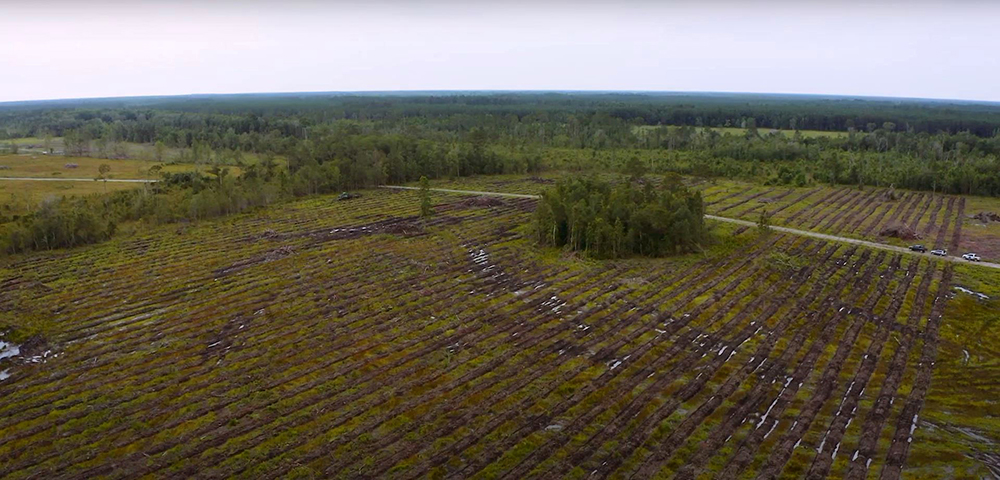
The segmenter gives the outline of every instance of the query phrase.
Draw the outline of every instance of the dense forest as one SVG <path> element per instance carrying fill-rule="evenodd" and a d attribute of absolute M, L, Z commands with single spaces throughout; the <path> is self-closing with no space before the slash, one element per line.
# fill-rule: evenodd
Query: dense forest
<path fill-rule="evenodd" d="M 1000 104 L 962 101 L 773 94 L 570 92 L 375 92 L 367 94 L 338 94 L 334 93 L 207 95 L 0 103 L 0 124 L 9 136 L 36 136 L 45 129 L 60 135 L 64 130 L 80 128 L 91 120 L 133 122 L 148 136 L 132 141 L 150 141 L 151 128 L 163 127 L 208 129 L 223 134 L 231 127 L 236 134 L 277 131 L 284 135 L 303 134 L 302 128 L 341 119 L 395 123 L 405 119 L 423 119 L 414 123 L 429 123 L 457 127 L 478 123 L 472 118 L 487 116 L 506 123 L 514 116 L 519 120 L 569 123 L 573 117 L 578 119 L 600 115 L 640 125 L 673 125 L 737 127 L 753 118 L 758 128 L 846 131 L 891 122 L 901 130 L 917 133 L 956 133 L 966 131 L 978 136 L 993 136 L 1000 126 Z"/>
<path fill-rule="evenodd" d="M 334 162 L 348 187 L 448 176 L 536 171 L 543 168 L 617 169 L 633 156 L 642 158 L 653 172 L 749 178 L 776 184 L 834 183 L 876 185 L 967 194 L 1000 195 L 1000 105 L 985 103 L 783 95 L 571 93 L 491 93 L 348 95 L 325 94 L 201 96 L 15 103 L 0 105 L 0 147 L 16 137 L 63 137 L 66 155 L 113 158 L 124 156 L 123 143 L 151 144 L 182 150 L 185 160 L 200 163 L 238 164 L 245 152 L 289 158 L 290 172 Z M 840 132 L 821 136 L 817 131 Z"/>
<path fill-rule="evenodd" d="M 558 182 L 556 186 L 545 191 L 535 213 L 535 234 L 541 244 L 568 248 L 589 253 L 600 258 L 617 258 L 634 254 L 652 256 L 660 256 L 698 251 L 707 239 L 704 221 L 704 205 L 699 192 L 689 192 L 678 180 L 655 188 L 651 182 L 644 182 L 638 189 L 634 184 L 642 178 L 613 183 L 591 178 L 575 178 Z"/>
<path fill-rule="evenodd" d="M 138 219 L 165 222 L 230 214 L 288 197 L 444 177 L 535 172 L 547 169 L 580 172 L 642 172 L 748 179 L 774 185 L 803 186 L 818 183 L 885 186 L 950 193 L 1000 196 L 1000 105 L 986 103 L 779 95 L 572 93 L 487 93 L 236 95 L 32 102 L 0 104 L 0 149 L 17 150 L 17 139 L 35 139 L 45 144 L 60 137 L 64 155 L 118 158 L 128 155 L 127 144 L 155 145 L 153 160 L 164 161 L 163 151 L 180 152 L 176 160 L 204 165 L 201 174 L 169 175 L 154 188 L 91 199 L 68 199 L 50 203 L 31 215 L 7 219 L 3 247 L 7 251 L 46 249 L 98 241 L 113 234 L 117 222 Z M 563 188 L 549 205 L 552 213 L 580 208 L 610 224 L 584 222 L 586 233 L 574 230 L 578 216 L 556 217 L 557 233 L 546 242 L 592 251 L 601 256 L 688 250 L 696 243 L 647 244 L 630 236 L 622 243 L 613 223 L 640 217 L 602 212 L 592 198 L 576 198 L 577 188 L 605 195 L 625 195 L 607 186 L 577 183 Z M 636 201 L 639 212 L 657 205 L 674 215 L 679 202 L 692 200 L 684 192 L 645 194 Z M 650 227 L 621 224 L 625 235 Z M 227 166 L 238 165 L 242 174 L 230 175 Z"/>

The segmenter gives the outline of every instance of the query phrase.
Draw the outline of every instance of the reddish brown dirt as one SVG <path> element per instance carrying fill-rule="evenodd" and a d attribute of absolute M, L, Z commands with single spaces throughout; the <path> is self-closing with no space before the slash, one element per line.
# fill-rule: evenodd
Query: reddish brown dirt
<path fill-rule="evenodd" d="M 617 465 L 617 459 L 626 458 L 648 438 L 661 421 L 675 411 L 679 405 L 688 400 L 701 391 L 718 370 L 725 364 L 729 357 L 722 355 L 713 355 L 707 363 L 699 368 L 699 375 L 692 381 L 686 384 L 668 400 L 639 424 L 630 429 L 629 424 L 647 403 L 641 395 L 631 402 L 628 408 L 623 409 L 611 424 L 607 425 L 567 458 L 557 469 L 546 473 L 545 476 L 558 477 L 563 475 L 568 469 L 585 464 L 588 470 L 597 469 L 598 473 L 604 471 L 611 472 Z M 779 297 L 778 301 L 766 306 L 763 311 L 753 317 L 755 321 L 747 323 L 745 327 L 730 340 L 722 342 L 706 342 L 704 347 L 694 352 L 704 354 L 717 351 L 721 345 L 728 350 L 732 351 L 754 334 L 755 329 L 766 321 L 795 291 L 791 288 L 781 288 L 785 293 Z M 633 432 L 624 443 L 617 449 L 612 459 L 592 458 L 596 450 L 607 440 L 626 430 Z M 646 390 L 649 394 L 661 391 L 685 373 L 680 371 L 681 375 L 663 375 L 653 386 Z M 813 273 L 812 269 L 806 269 L 793 276 L 792 283 L 803 280 Z M 753 308 L 741 311 L 739 322 L 744 322 L 749 319 Z M 783 317 L 775 331 L 792 318 L 796 315 L 792 312 Z M 675 443 L 669 440 L 661 445 L 665 450 Z M 516 477 L 523 472 L 516 470 L 506 475 Z M 805 301 L 800 301 L 796 308 L 804 308 Z M 599 413 L 604 409 L 596 406 L 595 411 Z M 745 364 L 742 370 L 751 371 Z M 834 252 L 828 249 L 827 256 Z M 767 292 L 761 295 L 771 297 Z"/>
<path fill-rule="evenodd" d="M 798 210 L 787 219 L 785 223 L 789 225 L 794 225 L 797 219 L 804 214 L 812 214 L 817 207 L 822 208 L 828 203 L 833 203 L 839 201 L 844 196 L 850 193 L 852 189 L 846 188 L 842 188 L 833 191 L 809 205 Z"/>
<path fill-rule="evenodd" d="M 781 437 L 771 450 L 771 454 L 757 475 L 757 479 L 777 479 L 793 452 L 795 443 L 802 439 L 826 402 L 837 389 L 838 385 L 837 378 L 853 348 L 861 328 L 866 321 L 870 321 L 869 312 L 874 305 L 885 293 L 890 275 L 884 275 L 877 285 L 875 294 L 870 296 L 865 308 L 858 312 L 860 321 L 856 321 L 844 336 L 845 341 L 841 341 L 835 354 L 829 361 L 826 368 L 814 389 L 812 396 L 802 408 L 793 423 L 794 427 Z M 893 261 L 893 267 L 898 268 L 900 256 L 898 254 Z M 885 322 L 881 325 L 885 329 Z"/>
<path fill-rule="evenodd" d="M 873 201 L 881 194 L 874 192 L 865 195 L 861 195 L 845 207 L 836 212 L 821 229 L 830 229 L 839 232 L 842 227 L 838 223 L 843 219 L 845 221 L 856 215 L 855 210 L 862 209 Z"/>
<path fill-rule="evenodd" d="M 997 241 L 996 237 L 992 235 L 985 235 L 977 232 L 972 228 L 964 230 L 960 241 L 960 250 L 954 253 L 971 252 L 977 253 L 986 260 L 993 261 L 1000 258 L 1000 241 Z"/>
<path fill-rule="evenodd" d="M 787 370 L 799 353 L 807 344 L 806 340 L 809 336 L 816 335 L 816 330 L 825 324 L 821 321 L 821 314 L 832 310 L 838 298 L 831 294 L 821 301 L 818 308 L 814 309 L 803 319 L 797 322 L 797 332 L 789 343 L 790 347 L 785 349 L 779 357 L 765 367 L 764 371 L 748 392 L 734 403 L 723 416 L 723 420 L 715 427 L 694 455 L 678 473 L 677 478 L 696 478 L 698 473 L 717 451 L 730 440 L 736 429 L 747 421 L 749 415 L 760 408 L 766 398 L 765 394 L 779 377 L 787 376 Z M 830 291 L 837 292 L 847 285 L 850 277 L 844 275 Z M 764 361 L 762 357 L 758 363 L 755 355 L 754 363 L 757 370 Z M 851 249 L 844 255 L 848 259 L 856 249 Z M 808 295 L 813 296 L 819 293 L 814 291 Z"/>
<path fill-rule="evenodd" d="M 346 461 L 348 459 L 346 458 L 342 459 Z M 562 357 L 565 358 L 569 358 L 567 357 Z M 481 387 L 484 388 L 485 388 L 485 386 Z M 470 378 L 472 377 L 466 376 Z M 504 377 L 500 377 L 498 378 L 502 378 Z M 383 462 L 379 462 L 380 464 Z M 403 433 L 399 434 L 402 435 L 402 434 Z M 516 370 L 515 368 L 514 370 Z M 499 381 L 498 379 L 497 381 Z M 445 405 L 447 405 L 446 403 Z"/>
<path fill-rule="evenodd" d="M 711 206 L 725 201 L 731 198 L 739 196 L 753 189 L 753 186 L 724 196 L 716 200 L 706 203 L 706 206 Z"/>
<path fill-rule="evenodd" d="M 385 326 L 385 328 L 389 328 L 389 327 L 391 324 L 386 323 L 388 324 L 384 324 Z M 198 414 L 198 412 L 196 412 L 194 413 Z M 204 413 L 203 411 L 200 413 Z M 110 431 L 109 433 L 111 433 Z"/>
<path fill-rule="evenodd" d="M 919 221 L 926 213 L 930 208 L 934 201 L 936 196 L 932 194 L 925 194 L 926 199 L 909 221 L 909 227 L 916 231 L 918 228 Z"/>
<path fill-rule="evenodd" d="M 891 413 L 891 409 L 907 368 L 907 361 L 916 337 L 921 320 L 926 312 L 927 295 L 937 267 L 932 265 L 925 274 L 917 289 L 906 326 L 902 330 L 902 340 L 896 348 L 890 361 L 888 370 L 874 404 L 865 417 L 859 437 L 858 454 L 852 461 L 845 478 L 859 480 L 867 476 L 868 463 L 876 453 L 879 437 Z"/>
<path fill-rule="evenodd" d="M 832 207 L 820 209 L 816 214 L 812 215 L 811 222 L 806 221 L 809 229 L 816 228 L 818 225 L 829 217 L 834 214 L 840 214 L 849 209 L 849 205 L 855 204 L 862 199 L 864 195 L 863 192 L 852 191 L 851 194 L 845 197 L 836 202 L 831 202 Z"/>
<path fill-rule="evenodd" d="M 948 245 L 946 236 L 949 224 L 952 220 L 952 212 L 956 199 L 955 197 L 949 197 L 943 220 L 937 232 L 934 243 L 935 248 L 947 248 Z"/>
<path fill-rule="evenodd" d="M 935 227 L 937 227 L 936 220 L 943 204 L 945 196 L 937 195 L 935 204 L 932 208 L 931 216 L 927 224 L 924 228 L 921 234 L 926 237 L 930 235 Z"/>
<path fill-rule="evenodd" d="M 222 277 L 258 265 L 271 262 L 292 255 L 295 251 L 293 247 L 287 246 L 283 246 L 248 259 L 238 261 L 227 267 L 219 269 L 214 272 L 217 277 Z"/>
<path fill-rule="evenodd" d="M 782 211 L 795 204 L 816 193 L 821 189 L 816 189 L 810 190 L 804 193 L 798 197 L 787 203 L 777 208 L 770 212 L 771 214 L 775 214 Z"/>
<path fill-rule="evenodd" d="M 845 219 L 837 231 L 844 232 L 855 232 L 858 227 L 874 214 L 877 210 L 883 210 L 884 203 L 880 202 L 874 207 L 870 205 L 876 200 L 876 196 L 872 196 L 859 208 L 859 212 Z"/>
<path fill-rule="evenodd" d="M 795 191 L 793 190 L 789 190 L 777 196 L 766 198 L 761 198 L 757 200 L 757 205 L 754 206 L 740 213 L 741 216 L 750 214 L 762 209 L 768 210 L 773 216 L 773 212 L 766 208 L 767 207 L 778 202 Z M 774 210 L 780 212 L 781 208 Z"/>
<path fill-rule="evenodd" d="M 1000 222 L 1000 215 L 992 212 L 981 212 L 977 214 L 970 217 L 971 218 L 985 224 L 992 222 Z"/>
<path fill-rule="evenodd" d="M 774 478 L 791 454 L 795 442 L 802 437 L 812 420 L 835 387 L 835 381 L 863 326 L 868 319 L 864 309 L 855 313 L 855 307 L 848 304 L 833 315 L 838 320 L 829 322 L 835 324 L 842 320 L 849 321 L 834 354 L 817 380 L 811 398 L 801 409 L 793 428 L 785 432 L 772 448 L 767 461 L 757 478 Z M 821 349 L 811 350 L 798 366 L 787 386 L 782 389 L 775 402 L 746 439 L 723 473 L 724 478 L 735 478 L 753 459 L 753 453 L 759 451 L 761 444 L 783 416 L 785 411 L 794 399 L 800 386 L 812 375 L 820 355 L 833 336 L 834 331 L 824 331 Z M 881 252 L 864 274 L 858 277 L 858 281 L 871 281 L 885 253 Z M 880 298 L 888 284 L 890 275 L 884 275 L 873 294 L 868 297 L 869 301 Z"/>
<path fill-rule="evenodd" d="M 892 210 L 892 214 L 883 222 L 890 225 L 899 223 L 900 218 L 907 207 L 907 204 L 912 205 L 918 201 L 919 195 L 915 193 L 910 193 L 905 200 L 901 201 L 895 209 L 889 207 L 888 210 Z"/>
<path fill-rule="evenodd" d="M 952 265 L 947 265 L 943 274 L 935 303 L 923 334 L 924 345 L 918 365 L 917 378 L 897 421 L 895 432 L 879 480 L 896 480 L 900 478 L 902 469 L 909 451 L 912 439 L 912 430 L 916 422 L 916 416 L 921 410 L 931 383 L 939 340 L 938 335 L 943 315 L 943 310 L 946 303 L 941 296 L 950 291 L 953 271 Z"/>
<path fill-rule="evenodd" d="M 900 218 L 899 222 L 906 225 L 909 225 L 911 221 L 911 218 L 916 209 L 919 205 L 927 196 L 926 194 L 914 194 L 913 197 L 916 197 L 910 203 L 905 212 Z"/>
<path fill-rule="evenodd" d="M 658 442 L 660 446 L 647 458 L 633 475 L 642 478 L 648 478 L 654 475 L 662 465 L 714 411 L 757 371 L 776 345 L 778 336 L 786 333 L 793 319 L 798 319 L 801 313 L 805 311 L 815 298 L 826 285 L 814 285 L 806 295 L 797 296 L 798 300 L 794 307 L 783 316 L 781 321 L 773 327 L 753 355 L 752 361 L 745 364 L 689 416 L 663 441 Z M 646 426 L 631 437 L 638 437 L 626 443 L 624 455 L 616 455 L 606 461 L 607 465 L 601 465 L 597 470 L 610 472 L 617 468 L 620 458 L 626 458 L 642 443 L 649 442 L 655 429 L 666 416 L 656 415 L 646 421 Z M 779 365 L 791 355 L 790 351 L 798 351 L 805 343 L 801 341 L 794 341 L 789 344 L 795 347 L 785 350 L 772 365 Z M 793 338 L 802 338 L 812 325 L 805 325 L 806 328 L 799 329 Z M 765 311 L 765 318 L 773 312 Z M 679 400 L 686 401 L 683 394 Z M 827 257 L 819 264 L 825 264 Z M 768 372 L 774 369 L 769 367 Z"/>
<path fill-rule="evenodd" d="M 588 384 L 586 388 L 575 393 L 573 398 L 567 399 L 551 409 L 552 415 L 556 416 L 559 412 L 572 406 L 588 395 L 595 389 L 614 378 L 614 374 L 609 370 L 594 382 Z M 677 304 L 683 305 L 699 294 L 724 279 L 727 275 L 718 276 L 713 274 L 714 279 L 707 284 L 702 284 L 694 291 L 686 292 L 683 298 L 678 300 Z M 516 434 L 504 440 L 503 444 L 491 449 L 490 455 L 503 453 L 503 445 L 508 445 L 534 430 L 528 429 L 521 429 Z M 668 322 L 668 325 L 660 326 L 666 330 L 665 336 L 672 331 L 682 328 L 685 323 L 693 317 L 696 312 L 692 310 L 691 314 L 682 316 L 676 321 Z M 466 467 L 463 471 L 463 475 L 470 474 L 490 462 L 492 458 L 482 458 Z M 642 356 L 653 345 L 647 344 L 638 351 L 632 352 L 630 358 L 634 361 Z M 658 358 L 657 362 L 665 361 L 673 356 L 664 354 Z M 499 423 L 492 418 L 488 424 L 498 426 L 505 420 L 501 419 Z M 491 428 L 478 431 L 479 435 L 486 435 Z M 469 444 L 462 441 L 455 448 L 460 449 Z M 519 414 L 516 408 L 508 413 L 515 415 Z M 670 352 L 677 348 L 678 343 L 673 343 Z M 745 276 L 751 273 L 746 271 Z M 443 456 L 442 461 L 448 456 Z M 746 263 L 741 261 L 741 265 Z M 471 442 L 476 440 L 468 440 Z"/>
<path fill-rule="evenodd" d="M 849 424 L 853 419 L 861 400 L 861 396 L 876 368 L 889 334 L 893 329 L 889 327 L 895 324 L 895 319 L 902 305 L 910 285 L 917 271 L 918 261 L 911 261 L 909 269 L 892 296 L 892 301 L 883 315 L 874 319 L 878 326 L 877 332 L 861 361 L 845 395 L 842 400 L 833 419 L 830 423 L 822 440 L 820 450 L 816 456 L 807 474 L 807 478 L 827 478 L 833 463 L 834 456 L 840 445 Z M 930 265 L 927 274 L 931 275 L 935 267 Z"/>
<path fill-rule="evenodd" d="M 892 210 L 894 205 L 889 204 L 885 204 L 879 210 L 879 214 L 867 225 L 861 235 L 870 236 L 882 223 L 884 217 Z M 899 202 L 905 202 L 912 197 L 912 194 L 908 194 Z"/>
<path fill-rule="evenodd" d="M 725 274 L 712 273 L 711 280 L 700 283 L 694 290 L 685 292 L 685 295 L 675 302 L 679 305 L 684 305 L 692 299 L 715 286 L 734 272 L 742 270 L 742 274 L 714 295 L 713 299 L 729 291 L 755 272 L 745 268 L 749 260 L 743 260 Z M 479 457 L 464 467 L 458 475 L 469 476 L 491 462 L 507 448 L 535 430 L 531 428 L 521 428 L 490 450 L 489 454 Z M 596 380 L 588 383 L 586 387 L 575 392 L 573 396 L 564 400 L 549 410 L 551 419 L 557 417 L 615 377 L 612 371 L 608 370 Z M 628 384 L 638 383 L 663 362 L 673 359 L 681 351 L 682 345 L 693 339 L 696 334 L 694 330 L 690 330 L 678 339 L 674 340 L 667 352 L 659 356 L 653 365 L 644 368 L 629 380 Z M 488 428 L 482 429 L 475 435 L 452 446 L 450 453 L 439 457 L 439 462 L 443 462 L 451 455 L 459 452 L 476 441 L 479 436 L 488 434 L 492 429 L 497 427 L 514 416 L 520 414 L 520 409 L 514 408 L 498 418 L 491 418 Z M 660 327 L 666 332 L 662 335 L 671 335 L 681 329 L 704 308 L 711 302 L 706 302 L 687 314 L 670 316 L 678 319 Z M 640 360 L 654 345 L 650 343 L 629 354 L 632 362 Z M 584 425 L 577 421 L 574 425 Z M 569 425 L 566 429 L 576 428 Z M 475 416 L 481 412 L 472 412 Z"/>
<path fill-rule="evenodd" d="M 897 238 L 905 240 L 914 240 L 922 238 L 921 235 L 910 229 L 906 226 L 901 224 L 891 224 L 884 228 L 879 232 L 879 236 Z"/>
<path fill-rule="evenodd" d="M 752 195 L 744 199 L 730 205 L 723 207 L 716 212 L 721 213 L 727 211 L 733 208 L 741 206 L 753 200 L 762 196 L 767 195 L 774 191 L 774 189 L 770 189 L 765 191 Z"/>
<path fill-rule="evenodd" d="M 443 300 L 445 298 L 443 297 L 439 297 L 439 300 Z M 484 272 L 484 275 L 488 275 L 490 274 L 485 274 Z M 428 338 L 430 337 L 426 337 L 424 338 Z M 411 344 L 414 342 L 410 342 Z M 227 433 L 231 433 L 233 432 L 229 432 Z M 418 343 L 420 342 L 415 342 Z"/>
<path fill-rule="evenodd" d="M 958 212 L 954 218 L 955 224 L 953 231 L 953 236 L 950 245 L 951 250 L 956 253 L 961 243 L 962 237 L 963 224 L 965 220 L 965 211 L 966 199 L 962 196 L 959 200 Z"/>

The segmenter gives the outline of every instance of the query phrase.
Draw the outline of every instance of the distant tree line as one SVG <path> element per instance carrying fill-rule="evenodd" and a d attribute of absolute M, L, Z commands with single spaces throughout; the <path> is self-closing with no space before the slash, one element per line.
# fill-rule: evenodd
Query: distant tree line
<path fill-rule="evenodd" d="M 653 144 L 626 154 L 618 153 L 618 159 L 632 155 L 648 159 L 651 171 L 668 171 L 698 176 L 739 177 L 760 180 L 770 184 L 804 186 L 814 182 L 855 185 L 885 186 L 959 194 L 1000 196 L 1000 137 L 981 138 L 968 134 L 915 134 L 894 131 L 890 124 L 865 133 L 852 132 L 840 138 L 806 137 L 800 133 L 788 135 L 784 132 L 748 132 L 744 135 L 722 134 L 710 128 L 664 127 L 646 130 L 647 141 Z"/>
<path fill-rule="evenodd" d="M 978 136 L 992 136 L 1000 126 L 1000 105 L 993 103 L 935 100 L 753 94 L 672 93 L 503 93 L 473 93 L 351 94 L 290 94 L 224 95 L 22 102 L 0 105 L 0 124 L 17 136 L 38 136 L 37 129 L 44 128 L 61 136 L 65 130 L 78 128 L 96 120 L 106 124 L 124 123 L 134 125 L 127 134 L 135 141 L 150 142 L 160 135 L 159 127 L 195 134 L 210 130 L 223 135 L 231 129 L 234 134 L 276 132 L 283 137 L 304 135 L 307 127 L 337 120 L 397 123 L 410 118 L 452 127 L 487 117 L 503 122 L 510 118 L 524 119 L 534 117 L 557 123 L 570 123 L 570 117 L 585 118 L 600 115 L 634 124 L 741 127 L 752 119 L 758 128 L 768 129 L 846 131 L 852 128 L 860 131 L 892 121 L 900 130 L 917 133 L 968 132 Z"/>
<path fill-rule="evenodd" d="M 808 185 L 815 182 L 884 186 L 967 194 L 1000 195 L 1000 107 L 984 104 L 763 96 L 576 94 L 549 93 L 397 96 L 235 96 L 172 99 L 105 100 L 0 105 L 0 150 L 16 153 L 15 138 L 38 137 L 47 145 L 60 136 L 68 154 L 115 158 L 127 155 L 126 143 L 150 144 L 161 162 L 167 149 L 179 149 L 180 160 L 205 166 L 197 173 L 165 175 L 160 183 L 142 190 L 48 201 L 32 214 L 0 218 L 0 247 L 9 252 L 67 247 L 100 241 L 114 235 L 121 222 L 138 220 L 163 223 L 232 214 L 291 197 L 426 179 L 486 174 L 531 173 L 550 168 L 587 172 L 620 171 L 638 180 L 644 172 L 751 178 L 773 185 Z M 541 241 L 610 257 L 633 254 L 658 255 L 689 251 L 703 240 L 701 199 L 670 181 L 664 189 L 577 179 L 548 192 L 537 217 Z M 804 130 L 843 130 L 841 135 L 818 135 Z M 228 165 L 240 166 L 242 174 L 230 175 Z M 250 152 L 259 160 L 245 160 Z"/>
<path fill-rule="evenodd" d="M 315 191 L 335 167 L 342 185 L 350 188 L 387 182 L 481 174 L 535 172 L 545 168 L 584 170 L 622 169 L 631 156 L 640 157 L 650 172 L 749 178 L 775 185 L 805 185 L 816 183 L 886 186 L 964 194 L 1000 195 L 1000 105 L 954 102 L 749 95 L 587 94 L 517 94 L 415 95 L 354 96 L 346 95 L 252 95 L 75 101 L 0 106 L 0 150 L 6 145 L 2 137 L 62 137 L 67 154 L 116 158 L 127 155 L 126 143 L 152 144 L 158 161 L 168 148 L 180 151 L 176 160 L 200 165 L 248 165 L 244 155 L 252 153 L 270 163 L 287 158 L 289 176 L 301 178 L 298 188 Z M 817 135 L 808 129 L 841 130 L 840 135 Z"/>
<path fill-rule="evenodd" d="M 160 223 L 227 215 L 291 197 L 427 179 L 487 174 L 532 173 L 548 168 L 585 172 L 621 171 L 638 179 L 644 173 L 751 178 L 773 185 L 808 185 L 816 182 L 882 186 L 965 194 L 1000 195 L 1000 136 L 980 130 L 954 130 L 967 124 L 954 121 L 940 131 L 913 127 L 922 118 L 947 123 L 955 112 L 985 125 L 992 122 L 997 109 L 981 105 L 853 103 L 842 100 L 788 101 L 756 100 L 738 105 L 731 99 L 613 95 L 528 94 L 403 97 L 240 98 L 215 101 L 189 99 L 139 105 L 86 102 L 84 106 L 65 105 L 0 107 L 0 137 L 61 137 L 68 154 L 122 157 L 125 143 L 151 143 L 160 161 L 166 148 L 181 149 L 181 160 L 202 165 L 201 173 L 167 175 L 152 188 L 109 195 L 48 201 L 32 214 L 2 219 L 2 249 L 11 252 L 57 248 L 96 242 L 111 237 L 121 222 L 136 220 Z M 627 182 L 614 187 L 579 179 L 550 193 L 543 209 L 550 235 L 541 240 L 606 256 L 683 252 L 698 244 L 702 228 L 687 218 L 700 218 L 700 200 L 676 186 L 651 192 Z M 819 135 L 802 131 L 822 116 L 845 115 L 842 135 Z M 652 115 L 660 109 L 716 113 L 684 119 Z M 663 225 L 650 220 L 653 211 L 679 223 Z M 689 231 L 692 235 L 657 237 L 655 231 Z M 768 129 L 786 121 L 792 132 Z M 669 126 L 649 124 L 665 120 L 687 124 Z M 240 166 L 241 175 L 231 175 L 226 165 Z M 859 123 L 880 116 L 894 121 Z M 737 130 L 714 128 L 719 124 L 741 127 Z M 255 153 L 258 160 L 246 161 L 247 153 Z"/>
<path fill-rule="evenodd" d="M 616 258 L 632 255 L 663 256 L 697 251 L 706 242 L 706 231 L 704 223 L 704 205 L 699 192 L 690 192 L 677 181 L 656 187 L 649 181 L 638 187 L 632 180 L 614 183 L 593 178 L 574 178 L 559 182 L 544 192 L 536 210 L 534 218 L 535 235 L 541 244 L 583 251 L 600 258 Z"/>

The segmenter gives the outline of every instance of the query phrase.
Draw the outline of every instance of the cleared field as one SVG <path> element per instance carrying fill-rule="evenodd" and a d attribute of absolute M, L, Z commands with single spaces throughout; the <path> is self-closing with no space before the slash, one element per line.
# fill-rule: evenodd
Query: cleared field
<path fill-rule="evenodd" d="M 919 243 L 930 249 L 942 248 L 954 253 L 973 251 L 988 259 L 1000 259 L 1000 231 L 992 224 L 974 220 L 971 216 L 982 211 L 1000 213 L 1000 201 L 993 199 L 935 194 L 927 192 L 896 191 L 894 199 L 887 188 L 816 187 L 810 188 L 768 187 L 732 182 L 720 182 L 703 189 L 709 213 L 748 220 L 756 220 L 764 209 L 771 214 L 775 224 L 796 228 L 878 241 L 902 246 Z M 913 239 L 901 239 L 883 234 L 889 227 L 905 227 L 918 236 Z"/>
<path fill-rule="evenodd" d="M 192 164 L 162 164 L 141 160 L 114 160 L 85 157 L 69 157 L 38 155 L 0 155 L 0 178 L 84 179 L 80 181 L 36 181 L 0 180 L 0 214 L 20 214 L 32 211 L 42 202 L 50 198 L 108 192 L 125 189 L 142 188 L 142 184 L 93 181 L 99 174 L 99 165 L 106 164 L 111 167 L 108 179 L 139 180 L 154 179 L 158 177 L 149 173 L 149 167 L 161 164 L 163 172 L 175 173 L 200 169 Z M 234 175 L 240 172 L 238 167 L 228 167 Z M 75 168 L 67 168 L 66 164 L 76 164 Z M 205 171 L 207 167 L 201 166 L 200 170 Z"/>
<path fill-rule="evenodd" d="M 85 157 L 70 157 L 39 155 L 0 155 L 0 177 L 76 178 L 83 178 L 92 179 L 98 177 L 100 165 L 107 164 L 112 168 L 107 178 L 122 179 L 156 179 L 156 175 L 149 174 L 149 168 L 155 165 L 161 165 L 163 172 L 177 172 L 192 171 L 199 167 L 192 164 L 162 164 L 150 161 L 140 160 L 120 160 Z M 235 175 L 239 172 L 238 167 L 229 167 Z M 66 164 L 74 164 L 77 166 L 69 169 Z M 209 167 L 201 166 L 203 171 Z"/>
<path fill-rule="evenodd" d="M 917 420 L 927 401 L 954 397 L 931 388 L 936 358 L 957 273 L 924 259 L 781 235 L 760 241 L 745 233 L 698 256 L 600 262 L 533 247 L 522 226 L 533 211 L 533 200 L 487 200 L 437 195 L 436 216 L 422 222 L 417 193 L 373 190 L 348 203 L 321 196 L 222 221 L 164 228 L 86 248 L 0 260 L 0 322 L 45 339 L 20 343 L 22 355 L 0 366 L 8 377 L 0 382 L 0 476 L 9 478 L 190 477 L 586 478 L 839 476 L 897 478 L 904 469 L 943 469 L 940 456 L 909 454 L 923 445 L 949 441 Z M 986 475 L 988 467 L 967 447 L 968 456 L 945 463 L 957 477 Z M 997 388 L 991 384 L 974 391 L 972 399 L 995 410 Z M 940 413 L 934 424 L 968 427 L 959 415 Z M 1000 431 L 979 425 L 978 434 L 997 439 Z M 983 350 L 985 361 L 996 362 L 995 350 Z"/>
<path fill-rule="evenodd" d="M 0 140 L 0 144 L 8 144 L 12 143 L 21 146 L 29 146 L 36 145 L 40 147 L 45 145 L 46 139 L 39 137 L 26 137 L 22 138 Z M 49 140 L 50 145 L 54 147 L 56 146 L 61 147 L 63 143 L 62 137 L 51 137 Z"/>
<path fill-rule="evenodd" d="M 1000 199 L 896 190 L 896 199 L 888 195 L 889 189 L 818 186 L 810 187 L 764 186 L 757 184 L 724 180 L 702 181 L 688 178 L 684 181 L 702 192 L 709 214 L 756 222 L 763 210 L 770 214 L 775 225 L 904 246 L 920 243 L 929 249 L 943 248 L 954 254 L 974 251 L 990 262 L 1000 259 L 1000 222 L 984 222 L 971 217 L 982 212 L 1000 214 Z M 531 194 L 538 194 L 565 173 L 554 172 L 538 176 L 510 176 L 478 177 L 432 182 L 435 187 Z M 905 240 L 881 234 L 891 226 L 903 226 L 912 230 L 920 238 Z"/>
<path fill-rule="evenodd" d="M 93 181 L 81 182 L 47 182 L 25 181 L 0 181 L 0 206 L 3 210 L 0 214 L 17 214 L 29 212 L 36 208 L 39 204 L 47 199 L 55 197 L 81 195 L 109 192 L 121 189 L 128 189 L 141 188 L 141 185 L 135 184 L 110 182 L 106 183 Z"/>
<path fill-rule="evenodd" d="M 52 137 L 46 145 L 46 139 L 34 137 L 7 140 L 0 140 L 0 149 L 8 144 L 13 143 L 18 145 L 22 154 L 40 156 L 50 148 L 55 154 L 56 159 L 66 154 L 63 137 Z M 129 158 L 124 160 L 151 162 L 156 158 L 156 145 L 126 142 L 123 149 Z M 166 147 L 163 151 L 163 161 L 168 162 L 182 162 L 182 154 L 186 149 L 171 147 Z M 247 163 L 255 163 L 260 161 L 260 156 L 251 152 L 242 153 L 243 161 Z M 284 162 L 279 157 L 278 162 Z M 92 148 L 91 153 L 97 150 Z"/>

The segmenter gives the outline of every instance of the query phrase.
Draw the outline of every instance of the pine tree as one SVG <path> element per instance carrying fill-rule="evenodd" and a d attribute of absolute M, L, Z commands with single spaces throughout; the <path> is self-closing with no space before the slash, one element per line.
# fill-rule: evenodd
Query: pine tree
<path fill-rule="evenodd" d="M 768 236 L 771 232 L 771 216 L 766 209 L 762 210 L 758 219 L 757 226 L 758 231 L 761 236 Z"/>
<path fill-rule="evenodd" d="M 420 213 L 421 217 L 426 218 L 432 216 L 434 213 L 430 197 L 430 191 L 429 182 L 426 176 L 421 176 L 420 181 L 420 200 L 421 198 Z"/>

